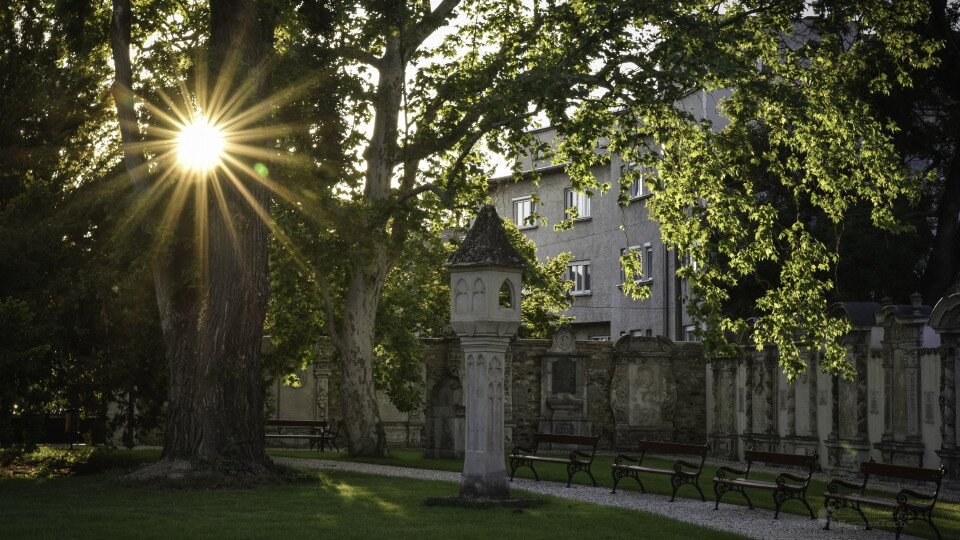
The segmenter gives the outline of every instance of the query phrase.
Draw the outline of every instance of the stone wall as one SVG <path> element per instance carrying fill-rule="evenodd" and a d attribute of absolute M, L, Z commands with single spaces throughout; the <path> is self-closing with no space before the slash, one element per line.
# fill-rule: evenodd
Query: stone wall
<path fill-rule="evenodd" d="M 601 448 L 632 449 L 640 438 L 703 443 L 706 439 L 706 398 L 702 348 L 696 343 L 677 344 L 663 338 L 625 336 L 616 343 L 596 341 L 575 341 L 568 331 L 561 330 L 550 340 L 513 340 L 507 354 L 505 414 L 505 442 L 528 443 L 537 431 L 601 436 Z M 452 446 L 451 435 L 457 433 L 462 421 L 462 403 L 459 411 L 447 401 L 455 393 L 447 390 L 459 386 L 462 358 L 456 338 L 430 341 L 425 361 L 427 385 L 425 447 L 428 456 L 458 455 L 460 447 Z"/>
<path fill-rule="evenodd" d="M 832 308 L 834 315 L 847 318 L 853 329 L 843 340 L 854 375 L 850 380 L 832 376 L 818 370 L 818 351 L 803 352 L 809 369 L 790 383 L 780 369 L 776 350 L 757 351 L 745 343 L 736 358 L 713 359 L 707 370 L 708 429 L 715 456 L 737 459 L 748 449 L 819 455 L 821 468 L 836 473 L 855 473 L 859 462 L 870 459 L 885 463 L 935 468 L 945 464 L 954 481 L 960 480 L 960 474 L 953 473 L 953 461 L 960 461 L 960 452 L 956 452 L 956 345 L 960 331 L 960 293 L 952 294 L 933 309 L 920 303 L 917 297 L 911 305 L 864 303 L 839 303 Z"/>

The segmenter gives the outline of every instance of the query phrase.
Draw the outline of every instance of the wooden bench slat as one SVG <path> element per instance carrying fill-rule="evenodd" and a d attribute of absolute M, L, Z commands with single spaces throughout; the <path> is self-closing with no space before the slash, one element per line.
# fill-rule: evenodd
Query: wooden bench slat
<path fill-rule="evenodd" d="M 639 444 L 639 450 L 654 453 L 689 455 L 701 456 L 707 450 L 706 445 L 702 445 L 678 443 L 642 440 Z"/>
<path fill-rule="evenodd" d="M 535 441 L 540 442 L 560 444 L 570 444 L 590 446 L 596 446 L 599 442 L 601 436 L 589 436 L 547 433 L 538 432 L 534 434 Z"/>
<path fill-rule="evenodd" d="M 666 469 L 650 467 L 631 465 L 614 465 L 612 466 L 619 469 L 656 474 L 660 474 L 671 475 L 675 474 L 675 471 Z"/>
<path fill-rule="evenodd" d="M 889 477 L 920 481 L 937 482 L 943 477 L 945 469 L 933 469 L 878 463 L 874 462 L 866 461 L 861 463 L 860 468 L 863 473 L 868 475 Z"/>
<path fill-rule="evenodd" d="M 815 463 L 818 458 L 815 454 L 810 456 L 804 455 L 756 451 L 748 450 L 744 452 L 744 461 L 753 462 L 769 463 L 784 465 L 802 466 L 806 467 L 811 466 Z"/>

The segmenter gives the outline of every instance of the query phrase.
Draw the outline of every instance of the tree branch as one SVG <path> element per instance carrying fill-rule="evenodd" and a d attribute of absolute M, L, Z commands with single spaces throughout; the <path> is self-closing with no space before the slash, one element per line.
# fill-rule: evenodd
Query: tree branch
<path fill-rule="evenodd" d="M 401 44 L 401 49 L 407 54 L 418 48 L 424 41 L 445 23 L 462 0 L 443 0 L 432 12 L 428 13 L 420 20 L 404 29 L 403 34 L 404 38 Z"/>
<path fill-rule="evenodd" d="M 332 53 L 342 58 L 354 61 L 368 65 L 378 70 L 381 69 L 382 59 L 373 54 L 354 47 L 344 46 L 340 46 L 330 49 Z"/>
<path fill-rule="evenodd" d="M 130 46 L 132 17 L 130 0 L 113 0 L 111 27 L 111 46 L 115 69 L 115 80 L 111 87 L 111 93 L 116 106 L 126 168 L 133 182 L 138 188 L 143 189 L 149 185 L 149 176 L 147 171 L 145 154 L 136 148 L 143 139 L 138 123 L 134 105 L 132 69 L 129 50 Z"/>
<path fill-rule="evenodd" d="M 333 309 L 333 302 L 327 285 L 323 279 L 316 279 L 317 287 L 323 298 L 327 330 L 330 337 L 336 346 L 340 346 L 339 334 L 336 327 L 334 310 Z"/>

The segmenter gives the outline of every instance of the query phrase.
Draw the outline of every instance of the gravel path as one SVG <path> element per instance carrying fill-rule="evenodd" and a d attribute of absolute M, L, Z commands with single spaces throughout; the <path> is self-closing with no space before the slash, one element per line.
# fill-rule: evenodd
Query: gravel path
<path fill-rule="evenodd" d="M 609 488 L 575 485 L 570 488 L 561 483 L 516 479 L 511 486 L 533 494 L 548 495 L 595 504 L 645 511 L 710 528 L 744 535 L 751 538 L 802 539 L 816 540 L 892 538 L 893 533 L 873 530 L 865 531 L 860 527 L 843 523 L 833 523 L 830 531 L 822 531 L 824 517 L 821 510 L 820 520 L 814 521 L 799 515 L 781 513 L 779 520 L 773 520 L 773 511 L 759 509 L 751 511 L 744 506 L 721 503 L 719 511 L 713 511 L 713 503 L 679 497 L 672 504 L 665 495 L 643 494 L 630 490 L 611 494 Z M 353 472 L 385 476 L 452 482 L 460 482 L 460 473 L 373 464 L 325 460 L 275 457 L 274 462 L 301 468 Z M 912 538 L 905 535 L 901 538 Z"/>

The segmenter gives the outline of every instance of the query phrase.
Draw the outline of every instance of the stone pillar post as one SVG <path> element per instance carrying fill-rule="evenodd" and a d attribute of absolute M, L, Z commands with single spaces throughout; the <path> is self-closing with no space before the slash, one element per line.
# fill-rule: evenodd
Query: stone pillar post
<path fill-rule="evenodd" d="M 909 305 L 897 305 L 887 302 L 875 316 L 876 322 L 884 327 L 884 337 L 882 342 L 885 377 L 885 400 L 886 412 L 884 436 L 882 441 L 873 446 L 882 452 L 884 463 L 922 467 L 925 448 L 922 437 L 921 377 L 919 360 L 923 341 L 923 329 L 930 318 L 931 308 L 922 304 L 920 294 L 913 294 Z"/>
<path fill-rule="evenodd" d="M 786 415 L 787 416 L 786 435 L 791 438 L 796 436 L 796 380 L 787 382 L 787 392 Z"/>
<path fill-rule="evenodd" d="M 818 378 L 818 354 L 815 350 L 810 352 L 810 363 L 808 367 L 808 436 L 819 441 L 818 424 L 818 386 L 817 382 Z"/>
<path fill-rule="evenodd" d="M 950 340 L 944 339 L 941 355 L 941 387 L 940 394 L 942 448 L 952 450 L 957 448 L 956 385 L 956 366 L 958 358 L 958 335 L 952 335 Z"/>
<path fill-rule="evenodd" d="M 864 441 L 868 440 L 868 398 L 867 394 L 868 390 L 868 382 L 867 378 L 868 374 L 867 359 L 868 349 L 866 345 L 860 345 L 855 349 L 856 361 L 856 430 L 855 439 Z M 866 338 L 869 339 L 869 333 Z"/>
<path fill-rule="evenodd" d="M 881 359 L 884 381 L 884 388 L 883 392 L 884 398 L 884 405 L 883 409 L 884 421 L 884 427 L 881 439 L 883 441 L 892 441 L 894 437 L 893 418 L 893 397 L 894 393 L 893 374 L 893 357 L 892 350 L 885 348 L 881 354 Z"/>
<path fill-rule="evenodd" d="M 744 394 L 746 421 L 743 432 L 744 438 L 749 438 L 753 432 L 754 415 L 753 406 L 754 380 L 754 371 L 753 352 L 749 351 L 746 356 L 744 361 L 745 373 Z"/>
<path fill-rule="evenodd" d="M 507 239 L 501 220 L 491 204 L 481 209 L 474 224 L 458 249 L 447 262 L 451 277 L 451 325 L 459 337 L 464 357 L 463 377 L 465 413 L 465 458 L 460 491 L 460 499 L 508 499 L 509 493 L 504 463 L 504 410 L 506 353 L 511 339 L 519 326 L 522 283 L 521 276 L 525 263 Z"/>
<path fill-rule="evenodd" d="M 509 344 L 508 339 L 497 337 L 461 337 L 461 345 L 464 351 L 466 424 L 465 459 L 461 482 L 461 496 L 476 498 L 505 498 L 509 496 L 504 461 L 504 368 L 505 354 Z"/>
<path fill-rule="evenodd" d="M 960 485 L 960 446 L 958 446 L 957 383 L 957 365 L 960 360 L 960 279 L 948 289 L 945 296 L 938 301 L 932 311 L 929 325 L 940 335 L 941 341 L 940 353 L 941 365 L 940 397 L 942 445 L 938 453 L 948 471 L 949 484 L 956 488 Z"/>

